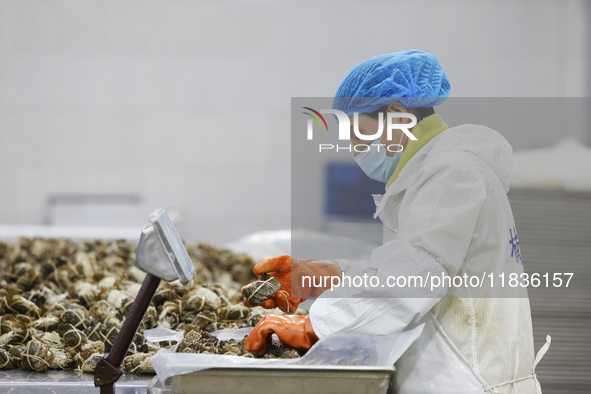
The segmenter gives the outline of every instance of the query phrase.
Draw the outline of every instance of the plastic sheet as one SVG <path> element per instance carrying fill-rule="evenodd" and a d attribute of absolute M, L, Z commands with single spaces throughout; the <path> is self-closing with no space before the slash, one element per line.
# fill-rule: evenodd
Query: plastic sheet
<path fill-rule="evenodd" d="M 154 343 L 168 341 L 176 342 L 176 345 L 172 348 L 175 352 L 178 347 L 183 339 L 183 333 L 174 330 L 163 328 L 154 328 L 144 331 L 144 336 L 147 341 Z"/>
<path fill-rule="evenodd" d="M 258 262 L 270 258 L 286 254 L 292 256 L 292 246 L 297 254 L 296 258 L 304 259 L 306 258 L 322 260 L 349 259 L 349 260 L 366 259 L 378 245 L 354 238 L 318 232 L 302 229 L 284 230 L 264 231 L 251 234 L 226 245 L 232 251 L 238 253 L 246 253 Z"/>
<path fill-rule="evenodd" d="M 352 334 L 339 334 L 327 336 L 316 343 L 303 357 L 296 359 L 255 359 L 236 356 L 184 353 L 176 353 L 167 349 L 160 349 L 150 360 L 161 382 L 170 377 L 210 368 L 238 368 L 242 367 L 253 368 L 292 368 L 312 366 L 325 367 L 358 366 L 391 367 L 419 336 L 424 328 L 424 324 L 399 334 L 386 336 L 372 336 Z M 146 338 L 154 342 L 174 340 L 178 340 L 178 333 L 172 330 L 163 330 L 156 333 L 149 329 L 145 333 Z M 219 338 L 225 340 L 232 338 L 240 341 L 251 329 L 241 329 L 239 330 L 224 330 L 213 333 Z"/>

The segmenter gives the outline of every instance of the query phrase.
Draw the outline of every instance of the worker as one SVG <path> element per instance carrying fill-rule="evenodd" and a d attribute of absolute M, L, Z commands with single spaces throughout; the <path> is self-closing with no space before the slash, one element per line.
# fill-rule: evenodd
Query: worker
<path fill-rule="evenodd" d="M 548 340 L 535 358 L 530 306 L 526 289 L 492 289 L 500 283 L 486 285 L 497 297 L 483 297 L 483 290 L 468 284 L 456 287 L 449 281 L 436 288 L 360 288 L 335 293 L 324 285 L 293 291 L 302 277 L 377 276 L 382 279 L 388 276 L 443 277 L 495 277 L 502 274 L 523 273 L 523 263 L 512 213 L 507 196 L 513 149 L 499 133 L 484 126 L 467 124 L 449 128 L 433 109 L 449 96 L 450 83 L 436 56 L 411 49 L 370 58 L 353 68 L 339 85 L 332 108 L 345 112 L 351 121 L 351 143 L 356 146 L 354 159 L 368 176 L 386 184 L 385 194 L 374 196 L 377 217 L 383 222 L 383 245 L 372 252 L 368 260 L 359 262 L 298 260 L 287 255 L 269 259 L 255 266 L 254 274 L 269 273 L 281 283 L 281 291 L 261 305 L 267 308 L 278 308 L 291 314 L 307 296 L 322 295 L 313 302 L 308 315 L 267 315 L 253 330 L 244 344 L 247 349 L 262 352 L 270 345 L 270 334 L 275 333 L 285 345 L 307 350 L 319 339 L 335 333 L 353 333 L 371 335 L 397 334 L 422 325 L 422 333 L 396 363 L 395 387 L 398 393 L 542 393 L 534 367 L 550 345 Z M 400 129 L 373 141 L 361 140 L 353 128 L 356 112 L 359 134 L 372 135 L 386 119 L 380 112 L 389 114 L 397 124 L 411 123 L 414 117 L 418 123 L 409 130 L 416 139 L 412 139 Z M 498 298 L 506 290 L 508 298 Z"/>

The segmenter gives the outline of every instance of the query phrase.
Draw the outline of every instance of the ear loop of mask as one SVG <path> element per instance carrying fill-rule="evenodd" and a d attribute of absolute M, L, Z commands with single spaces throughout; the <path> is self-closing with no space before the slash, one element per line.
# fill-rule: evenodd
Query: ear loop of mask
<path fill-rule="evenodd" d="M 404 148 L 403 148 L 401 144 L 404 137 L 404 132 L 401 132 L 401 136 L 399 141 L 397 145 L 403 150 L 396 151 L 394 156 L 392 157 L 396 158 L 397 155 L 402 153 Z M 384 120 L 383 130 L 386 131 L 386 127 L 387 117 L 388 112 L 386 112 L 386 116 Z M 376 140 L 385 148 L 387 153 L 388 151 L 383 143 L 381 143 L 380 139 Z M 387 131 L 386 134 L 387 136 Z"/>

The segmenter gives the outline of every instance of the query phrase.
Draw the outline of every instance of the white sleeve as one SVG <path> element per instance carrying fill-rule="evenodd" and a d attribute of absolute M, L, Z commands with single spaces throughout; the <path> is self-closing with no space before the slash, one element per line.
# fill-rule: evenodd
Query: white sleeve
<path fill-rule="evenodd" d="M 472 166 L 458 166 L 457 153 L 454 157 L 441 157 L 424 166 L 416 178 L 416 182 L 407 189 L 398 211 L 398 229 L 397 238 L 374 250 L 369 260 L 345 267 L 344 276 L 377 277 L 379 281 L 378 287 L 365 281 L 363 286 L 340 287 L 327 291 L 312 304 L 310 318 L 316 334 L 321 337 L 337 332 L 352 332 L 371 335 L 384 335 L 399 333 L 426 314 L 447 292 L 446 287 L 429 287 L 430 278 L 444 274 L 454 276 L 459 271 L 469 247 L 482 205 L 486 198 L 486 179 Z M 425 286 L 411 285 L 404 287 L 392 287 L 388 281 L 393 277 L 414 277 L 414 283 L 422 282 Z M 467 163 L 464 156 L 462 163 Z"/>

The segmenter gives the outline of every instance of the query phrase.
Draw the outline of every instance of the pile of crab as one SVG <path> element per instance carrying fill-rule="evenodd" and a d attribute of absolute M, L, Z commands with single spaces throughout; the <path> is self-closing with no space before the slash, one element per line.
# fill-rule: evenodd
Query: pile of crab
<path fill-rule="evenodd" d="M 0 369 L 20 369 L 36 371 L 51 369 L 74 369 L 84 372 L 93 372 L 97 362 L 110 350 L 145 275 L 134 264 L 136 246 L 124 241 L 75 242 L 65 239 L 21 239 L 11 245 L 0 241 Z M 268 311 L 258 307 L 250 309 L 243 305 L 239 287 L 257 278 L 252 274 L 253 260 L 247 256 L 237 254 L 205 244 L 199 244 L 187 248 L 198 272 L 192 282 L 184 286 L 176 282 L 161 284 L 144 316 L 123 364 L 125 372 L 154 373 L 149 358 L 161 347 L 171 347 L 171 343 L 154 344 L 146 341 L 142 334 L 144 330 L 156 327 L 168 328 L 185 332 L 185 338 L 178 351 L 199 353 L 232 354 L 250 357 L 255 356 L 244 349 L 241 342 L 219 341 L 208 333 L 219 329 L 255 326 Z M 298 352 L 288 348 L 273 348 L 266 357 L 300 357 Z"/>

